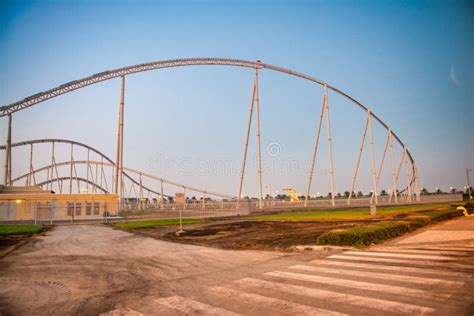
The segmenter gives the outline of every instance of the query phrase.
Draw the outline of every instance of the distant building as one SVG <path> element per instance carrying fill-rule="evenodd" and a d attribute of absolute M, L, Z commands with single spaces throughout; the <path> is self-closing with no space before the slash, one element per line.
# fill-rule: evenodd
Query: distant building
<path fill-rule="evenodd" d="M 0 186 L 0 221 L 34 221 L 36 219 L 40 221 L 65 220 L 74 220 L 97 219 L 105 216 L 116 215 L 118 212 L 118 194 L 55 194 L 54 192 L 43 190 L 38 186 L 11 187 Z"/>

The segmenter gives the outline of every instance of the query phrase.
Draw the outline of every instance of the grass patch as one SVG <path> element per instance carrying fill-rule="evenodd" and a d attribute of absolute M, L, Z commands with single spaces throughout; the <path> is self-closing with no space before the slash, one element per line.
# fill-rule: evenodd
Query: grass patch
<path fill-rule="evenodd" d="M 331 210 L 311 209 L 307 209 L 303 211 L 295 211 L 283 213 L 254 216 L 250 218 L 253 220 L 278 221 L 300 221 L 323 220 L 360 220 L 373 219 L 374 217 L 370 215 L 370 209 L 366 208 L 360 209 L 347 209 Z M 378 207 L 376 218 L 384 218 L 396 216 L 398 214 L 414 212 L 424 210 L 446 210 L 450 208 L 450 204 L 443 203 L 443 204 L 416 205 L 402 206 Z"/>
<path fill-rule="evenodd" d="M 115 223 L 114 226 L 124 230 L 139 229 L 160 226 L 164 226 L 179 225 L 179 218 L 175 218 L 171 219 L 148 220 L 140 221 L 134 221 Z M 182 218 L 182 225 L 193 224 L 208 223 L 210 220 L 204 219 Z"/>
<path fill-rule="evenodd" d="M 362 225 L 346 229 L 337 229 L 326 232 L 320 235 L 315 242 L 319 245 L 325 245 L 329 244 L 334 245 L 359 246 L 366 246 L 380 242 L 391 238 L 400 236 L 407 233 L 429 224 L 461 216 L 463 212 L 453 209 L 448 210 L 434 211 L 418 211 L 413 215 L 405 217 L 405 221 L 385 221 L 366 225 Z"/>
<path fill-rule="evenodd" d="M 39 233 L 47 229 L 43 226 L 33 225 L 0 225 L 0 236 L 16 234 L 32 234 Z"/>

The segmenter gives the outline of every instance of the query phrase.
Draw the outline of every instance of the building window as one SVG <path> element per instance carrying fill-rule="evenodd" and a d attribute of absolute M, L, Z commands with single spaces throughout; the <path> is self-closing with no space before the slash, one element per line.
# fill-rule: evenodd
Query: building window
<path fill-rule="evenodd" d="M 67 203 L 67 216 L 73 216 L 74 214 L 74 203 Z"/>
<path fill-rule="evenodd" d="M 86 215 L 92 215 L 92 203 L 88 202 L 86 202 Z"/>
<path fill-rule="evenodd" d="M 94 215 L 99 215 L 100 213 L 100 204 L 96 202 L 95 204 L 94 202 Z"/>
<path fill-rule="evenodd" d="M 76 203 L 75 206 L 75 215 L 77 216 L 81 216 L 81 203 Z"/>

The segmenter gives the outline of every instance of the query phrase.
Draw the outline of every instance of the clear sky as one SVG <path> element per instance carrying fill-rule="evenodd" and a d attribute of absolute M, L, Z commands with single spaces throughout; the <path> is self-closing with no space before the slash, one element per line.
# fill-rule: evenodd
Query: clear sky
<path fill-rule="evenodd" d="M 470 1 L 81 1 L 15 1 L 1 0 L 0 5 L 0 104 L 4 105 L 64 83 L 103 71 L 145 62 L 186 57 L 217 57 L 258 60 L 309 74 L 336 86 L 366 104 L 392 128 L 408 146 L 418 164 L 422 186 L 432 191 L 436 186 L 446 190 L 451 186 L 461 189 L 466 185 L 465 167 L 474 168 L 474 2 Z M 252 69 L 202 66 L 162 70 L 131 75 L 126 81 L 124 165 L 194 185 L 236 195 L 253 75 Z M 275 193 L 286 186 L 304 192 L 322 94 L 321 87 L 299 79 L 263 70 L 260 75 L 260 95 L 264 165 L 264 185 L 271 184 Z M 13 141 L 41 138 L 66 138 L 86 143 L 115 158 L 120 81 L 115 79 L 61 96 L 14 114 L 13 119 Z M 349 189 L 364 122 L 364 113 L 341 97 L 329 93 L 337 193 Z M 326 132 L 323 124 L 320 158 L 312 191 L 326 194 L 329 190 Z M 243 193 L 253 195 L 257 194 L 255 132 L 252 131 L 249 153 L 251 160 Z M 370 191 L 370 161 L 367 141 L 357 188 L 363 191 Z M 27 151 L 13 151 L 14 177 L 28 169 Z M 379 162 L 386 134 L 380 127 L 374 126 L 376 158 Z M 380 189 L 389 187 L 389 160 L 385 160 Z M 0 141 L 5 142 L 6 119 L 0 119 Z M 47 163 L 47 154 L 37 153 L 37 166 Z M 58 160 L 66 160 L 68 147 L 59 148 Z M 273 145 L 277 152 L 268 153 Z"/>

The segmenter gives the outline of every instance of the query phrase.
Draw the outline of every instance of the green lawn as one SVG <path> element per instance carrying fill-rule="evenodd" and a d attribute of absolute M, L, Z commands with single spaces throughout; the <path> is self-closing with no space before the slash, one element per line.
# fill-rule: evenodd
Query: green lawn
<path fill-rule="evenodd" d="M 122 222 L 114 224 L 116 227 L 127 230 L 132 229 L 138 229 L 159 226 L 164 226 L 179 225 L 179 218 L 175 218 L 171 219 L 147 220 L 142 221 L 138 221 Z M 183 218 L 182 221 L 183 225 L 190 224 L 206 223 L 210 221 L 206 219 L 201 219 Z"/>
<path fill-rule="evenodd" d="M 20 234 L 30 234 L 39 233 L 46 229 L 42 226 L 32 225 L 0 225 L 0 237 L 1 235 Z"/>
<path fill-rule="evenodd" d="M 364 220 L 373 218 L 370 214 L 370 209 L 366 208 L 362 209 L 347 209 L 331 210 L 311 209 L 307 209 L 303 211 L 295 211 L 277 214 L 254 216 L 250 218 L 253 220 L 278 221 L 299 221 L 322 220 Z M 376 218 L 382 218 L 391 217 L 401 213 L 406 213 L 427 210 L 446 210 L 450 208 L 450 203 L 444 203 L 442 204 L 434 204 L 387 207 L 378 207 Z"/>

